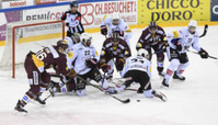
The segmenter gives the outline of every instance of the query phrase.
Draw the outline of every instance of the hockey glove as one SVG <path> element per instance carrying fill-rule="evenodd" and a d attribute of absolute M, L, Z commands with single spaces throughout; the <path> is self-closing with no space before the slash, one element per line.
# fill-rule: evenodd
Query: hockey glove
<path fill-rule="evenodd" d="M 126 61 L 122 58 L 118 58 L 116 61 L 116 63 L 115 63 L 118 71 L 121 71 L 123 69 L 125 62 Z"/>
<path fill-rule="evenodd" d="M 76 71 L 73 69 L 71 69 L 67 75 L 69 78 L 74 78 L 76 75 Z"/>
<path fill-rule="evenodd" d="M 201 58 L 206 59 L 208 58 L 208 54 L 205 50 L 201 48 L 201 49 L 198 53 L 200 54 Z"/>
<path fill-rule="evenodd" d="M 182 50 L 182 46 L 180 42 L 176 42 L 176 46 L 178 51 L 181 51 Z"/>
<path fill-rule="evenodd" d="M 109 67 L 106 63 L 102 63 L 100 67 L 101 67 L 103 72 L 108 72 Z"/>
<path fill-rule="evenodd" d="M 92 68 L 96 66 L 98 63 L 96 58 L 91 58 L 91 59 L 86 61 L 86 64 L 88 68 Z"/>
<path fill-rule="evenodd" d="M 100 27 L 101 31 L 102 36 L 103 35 L 107 35 L 108 31 L 107 32 L 107 27 L 104 25 L 103 25 Z"/>

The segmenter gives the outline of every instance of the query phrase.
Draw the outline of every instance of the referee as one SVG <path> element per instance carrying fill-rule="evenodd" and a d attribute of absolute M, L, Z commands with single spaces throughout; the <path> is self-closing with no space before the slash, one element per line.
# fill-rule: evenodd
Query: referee
<path fill-rule="evenodd" d="M 78 5 L 77 1 L 74 1 L 70 3 L 70 9 L 72 10 L 67 11 L 61 16 L 61 20 L 64 21 L 66 21 L 66 26 L 68 26 L 67 36 L 71 37 L 74 34 L 72 33 L 77 33 L 81 34 L 84 33 L 84 29 L 82 24 L 81 21 L 81 14 L 78 10 L 79 3 Z"/>

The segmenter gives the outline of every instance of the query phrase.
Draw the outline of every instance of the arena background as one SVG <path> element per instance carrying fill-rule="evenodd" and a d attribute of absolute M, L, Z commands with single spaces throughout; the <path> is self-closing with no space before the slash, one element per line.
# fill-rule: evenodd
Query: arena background
<path fill-rule="evenodd" d="M 193 19 L 199 21 L 197 25 L 203 25 L 207 24 L 212 25 L 218 25 L 218 1 L 214 0 L 127 0 L 80 0 L 79 3 L 80 3 L 79 10 L 82 15 L 82 20 L 87 32 L 92 33 L 99 32 L 99 28 L 102 19 L 105 15 L 109 15 L 114 12 L 120 12 L 124 20 L 129 24 L 131 28 L 144 28 L 152 20 L 156 21 L 161 26 L 165 27 L 180 26 L 186 26 L 188 21 Z M 24 21 L 41 20 L 56 20 L 63 13 L 69 9 L 69 0 L 47 0 L 49 2 L 45 2 L 46 0 L 32 0 L 32 2 L 25 0 L 21 0 L 5 2 L 3 0 L 2 7 L 3 9 L 0 10 L 0 46 L 5 46 L 6 24 L 10 22 Z M 40 40 L 49 39 L 56 37 L 60 37 L 62 35 L 52 34 L 45 36 L 39 36 Z M 34 38 L 28 37 L 21 41 L 25 41 L 28 42 L 32 41 L 36 41 Z"/>

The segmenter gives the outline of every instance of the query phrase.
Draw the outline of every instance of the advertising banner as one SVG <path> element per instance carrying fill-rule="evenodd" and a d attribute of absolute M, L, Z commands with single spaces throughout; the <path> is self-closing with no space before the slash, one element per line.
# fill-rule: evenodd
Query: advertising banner
<path fill-rule="evenodd" d="M 9 1 L 3 1 L 2 3 L 2 7 L 3 9 L 6 8 L 20 7 L 25 6 L 34 5 L 34 0 L 13 0 Z"/>
<path fill-rule="evenodd" d="M 0 16 L 1 21 L 2 21 L 0 25 L 0 46 L 4 45 L 6 36 L 6 24 L 10 22 L 15 22 L 20 21 L 20 12 L 18 11 L 15 11 L 11 12 L 1 13 Z"/>
<path fill-rule="evenodd" d="M 89 3 L 81 4 L 79 9 L 82 15 L 83 24 L 87 27 L 85 28 L 94 28 L 99 27 L 104 16 L 106 15 L 110 15 L 115 12 L 119 12 L 122 18 L 129 24 L 137 24 L 137 19 L 138 5 L 137 1 L 139 0 L 130 0 L 126 1 L 107 1 L 103 2 Z"/>
<path fill-rule="evenodd" d="M 138 2 L 139 6 L 138 15 L 138 24 L 147 24 L 151 21 L 156 21 L 161 23 L 170 22 L 181 22 L 188 21 L 192 19 L 199 21 L 209 21 L 210 19 L 210 0 L 145 0 L 139 0 Z"/>
<path fill-rule="evenodd" d="M 137 24 L 137 17 L 138 19 L 137 13 L 138 9 L 137 0 L 130 0 L 126 1 L 114 1 L 104 2 L 84 3 L 79 5 L 79 11 L 81 12 L 82 18 L 82 22 L 86 29 L 87 28 L 95 28 L 100 26 L 102 20 L 105 15 L 110 15 L 115 12 L 119 12 L 122 18 L 129 24 Z M 59 6 L 55 7 L 44 8 L 28 10 L 24 10 L 23 13 L 23 21 L 40 20 L 46 20 L 51 19 L 55 20 L 61 16 L 64 12 L 70 9 L 68 4 L 63 6 Z"/>
<path fill-rule="evenodd" d="M 60 17 L 65 11 L 69 10 L 69 6 L 67 5 L 63 6 L 59 6 L 55 7 L 43 8 L 35 9 L 27 10 L 23 10 L 23 21 L 41 20 L 57 20 L 59 16 Z"/>
<path fill-rule="evenodd" d="M 45 4 L 56 3 L 58 1 L 56 0 L 36 0 L 36 4 L 38 5 Z"/>
<path fill-rule="evenodd" d="M 218 1 L 216 0 L 211 0 L 211 21 L 218 21 Z"/>

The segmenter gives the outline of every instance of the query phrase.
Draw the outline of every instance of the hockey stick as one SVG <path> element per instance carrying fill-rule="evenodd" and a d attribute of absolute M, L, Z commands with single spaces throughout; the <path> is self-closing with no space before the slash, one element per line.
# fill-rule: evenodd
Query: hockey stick
<path fill-rule="evenodd" d="M 91 83 L 85 80 L 81 77 L 77 75 L 77 78 L 81 79 L 81 80 L 87 84 L 92 86 L 97 89 L 103 92 L 105 91 L 103 90 L 98 86 Z M 119 98 L 115 96 L 110 94 L 109 92 L 105 92 L 106 94 L 115 99 L 123 103 L 129 103 L 130 101 L 130 99 L 122 100 Z"/>
<path fill-rule="evenodd" d="M 200 36 L 199 37 L 199 38 L 204 37 L 207 33 L 208 29 L 208 25 L 206 24 L 204 27 L 204 31 L 202 35 Z"/>
<path fill-rule="evenodd" d="M 187 51 L 194 54 L 200 55 L 200 54 L 194 51 L 188 50 Z M 218 60 L 218 58 L 213 56 L 208 55 L 209 58 L 213 59 Z"/>

